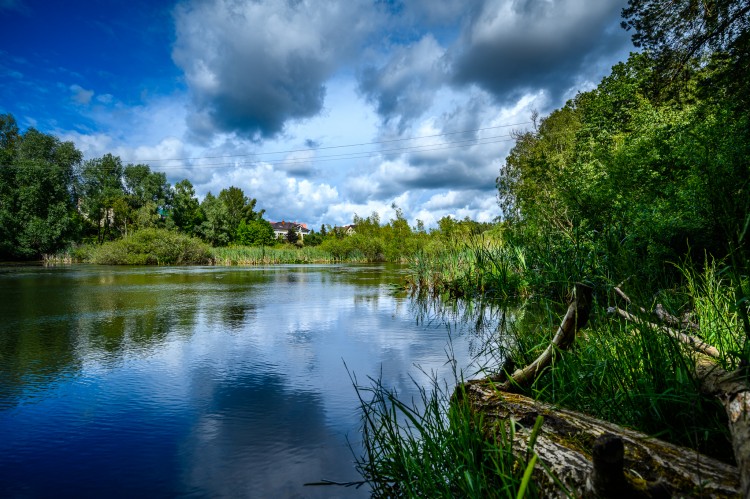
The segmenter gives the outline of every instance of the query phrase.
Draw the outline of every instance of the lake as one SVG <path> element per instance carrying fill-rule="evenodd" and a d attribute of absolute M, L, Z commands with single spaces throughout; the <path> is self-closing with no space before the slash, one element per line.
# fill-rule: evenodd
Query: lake
<path fill-rule="evenodd" d="M 134 497 L 143 496 L 222 497 L 367 497 L 368 489 L 305 486 L 309 481 L 359 481 L 352 454 L 360 452 L 360 411 L 350 372 L 364 385 L 368 376 L 380 379 L 407 399 L 418 394 L 412 379 L 427 385 L 429 378 L 421 371 L 452 381 L 448 351 L 469 376 L 485 358 L 472 362 L 482 345 L 474 332 L 446 319 L 446 315 L 395 290 L 405 268 L 386 265 L 312 265 L 261 267 L 0 267 L 0 497 Z"/>

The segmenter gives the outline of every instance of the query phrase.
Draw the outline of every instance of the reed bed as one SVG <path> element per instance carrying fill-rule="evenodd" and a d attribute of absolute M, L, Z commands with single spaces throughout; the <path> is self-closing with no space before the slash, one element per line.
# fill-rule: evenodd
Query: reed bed
<path fill-rule="evenodd" d="M 465 245 L 452 247 L 441 251 L 417 253 L 409 262 L 410 274 L 407 280 L 407 287 L 416 293 L 436 296 L 446 295 L 450 298 L 481 297 L 493 299 L 504 299 L 527 296 L 530 290 L 527 279 L 527 267 L 524 252 L 519 246 L 479 238 L 475 238 Z"/>
<path fill-rule="evenodd" d="M 301 248 L 285 247 L 232 246 L 226 247 L 213 248 L 213 264 L 218 265 L 235 266 L 254 265 L 293 264 L 336 263 L 337 261 L 331 253 L 322 250 L 317 247 L 305 247 Z"/>

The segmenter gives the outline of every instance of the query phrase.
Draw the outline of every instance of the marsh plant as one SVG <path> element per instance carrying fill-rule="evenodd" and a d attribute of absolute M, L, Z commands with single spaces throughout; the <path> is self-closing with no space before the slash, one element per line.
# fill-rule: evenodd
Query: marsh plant
<path fill-rule="evenodd" d="M 538 497 L 538 491 L 530 475 L 537 463 L 537 457 L 533 450 L 533 441 L 542 421 L 538 421 L 530 440 L 529 449 L 524 458 L 516 457 L 525 453 L 513 453 L 514 425 L 511 421 L 501 424 L 488 435 L 483 424 L 482 415 L 473 411 L 461 397 L 451 397 L 452 388 L 442 385 L 433 377 L 428 388 L 418 384 L 419 397 L 409 402 L 403 401 L 394 390 L 384 386 L 379 379 L 369 379 L 369 385 L 360 385 L 354 380 L 362 411 L 363 454 L 357 457 L 357 469 L 371 489 L 374 497 L 426 497 L 509 498 Z"/>

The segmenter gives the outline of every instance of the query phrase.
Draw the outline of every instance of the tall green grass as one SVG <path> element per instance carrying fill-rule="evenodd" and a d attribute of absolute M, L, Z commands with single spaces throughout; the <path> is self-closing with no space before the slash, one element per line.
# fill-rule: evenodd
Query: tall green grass
<path fill-rule="evenodd" d="M 714 456 L 731 463 L 733 457 L 724 410 L 719 402 L 700 393 L 690 348 L 662 331 L 648 314 L 642 324 L 637 325 L 607 314 L 607 307 L 615 301 L 615 295 L 603 288 L 599 293 L 588 326 L 580 332 L 572 348 L 557 355 L 553 366 L 538 378 L 527 394 L 535 398 L 596 416 Z M 731 370 L 739 366 L 744 337 L 733 288 L 714 262 L 709 260 L 699 268 L 693 265 L 682 266 L 683 284 L 656 293 L 631 281 L 628 292 L 633 302 L 629 312 L 641 315 L 638 305 L 651 310 L 659 301 L 676 317 L 689 310 L 693 321 L 700 325 L 700 331 L 686 333 L 698 335 L 721 351 L 723 367 Z M 564 312 L 564 304 L 545 300 L 537 302 L 537 313 L 517 316 L 522 320 L 508 323 L 495 340 L 496 357 L 513 359 L 515 366 L 526 366 L 547 346 Z M 628 307 L 619 301 L 618 306 Z"/>
<path fill-rule="evenodd" d="M 656 319 L 647 315 L 643 324 L 635 325 L 607 313 L 607 307 L 617 300 L 610 288 L 599 287 L 588 326 L 581 331 L 570 349 L 556 353 L 553 363 L 525 392 L 528 396 L 635 429 L 682 446 L 689 447 L 729 463 L 735 462 L 724 410 L 719 401 L 701 394 L 690 349 L 651 323 Z M 523 478 L 518 471 L 529 463 L 514 463 L 501 438 L 499 446 L 494 436 L 478 433 L 482 417 L 457 404 L 450 404 L 441 390 L 422 391 L 417 404 L 408 404 L 377 383 L 368 389 L 359 388 L 363 417 L 363 433 L 366 451 L 358 463 L 360 471 L 379 496 L 470 497 L 484 494 L 511 497 Z M 687 263 L 681 266 L 683 282 L 657 292 L 629 281 L 627 291 L 634 303 L 648 309 L 661 302 L 674 316 L 689 312 L 692 320 L 700 325 L 699 335 L 722 352 L 722 363 L 728 369 L 739 367 L 745 351 L 742 315 L 750 312 L 748 297 L 739 297 L 722 264 L 709 260 L 700 267 Z M 498 309 L 494 319 L 494 334 L 488 335 L 488 319 L 483 306 L 471 306 L 476 300 L 460 299 L 448 301 L 454 306 L 421 307 L 425 311 L 444 310 L 454 318 L 461 317 L 488 343 L 481 350 L 499 362 L 488 374 L 499 372 L 503 363 L 508 371 L 528 365 L 547 347 L 565 311 L 566 303 L 537 296 L 514 310 Z M 439 279 L 456 283 L 469 268 L 477 269 L 477 254 L 456 251 L 412 269 L 427 282 L 417 284 L 428 289 L 446 289 Z M 636 304 L 629 311 L 641 315 Z M 361 393 L 372 396 L 366 401 Z M 621 300 L 616 305 L 627 307 Z"/>
<path fill-rule="evenodd" d="M 335 263 L 335 259 L 331 254 L 317 247 L 305 247 L 301 248 L 289 247 L 280 247 L 231 246 L 225 247 L 213 248 L 213 262 L 218 265 L 260 265 L 283 264 L 326 263 Z"/>
<path fill-rule="evenodd" d="M 409 262 L 410 270 L 407 286 L 417 293 L 434 295 L 445 295 L 450 298 L 476 297 L 481 296 L 486 298 L 505 299 L 512 297 L 521 297 L 528 294 L 527 269 L 524 251 L 520 247 L 481 238 L 473 238 L 469 243 L 431 252 L 424 251 L 415 255 Z"/>
<path fill-rule="evenodd" d="M 508 498 L 539 497 L 539 491 L 530 478 L 537 459 L 532 449 L 526 460 L 514 456 L 512 447 L 514 426 L 510 421 L 487 432 L 480 414 L 474 412 L 462 397 L 449 399 L 447 388 L 441 388 L 434 378 L 429 390 L 419 385 L 419 399 L 410 403 L 404 402 L 394 391 L 371 379 L 371 385 L 361 386 L 355 383 L 362 410 L 363 455 L 357 459 L 357 468 L 372 490 L 373 497 L 486 498 Z"/>
<path fill-rule="evenodd" d="M 741 359 L 747 359 L 747 352 L 750 345 L 745 344 L 748 340 L 743 323 L 743 316 L 750 314 L 750 294 L 743 296 L 737 296 L 736 283 L 733 284 L 729 267 L 713 259 L 706 258 L 705 264 L 699 269 L 688 261 L 678 266 L 685 279 L 690 314 L 688 318 L 699 324 L 702 337 L 706 342 L 716 347 L 722 354 L 721 360 L 724 367 L 730 370 L 736 369 Z M 748 288 L 748 279 L 746 275 L 739 284 L 740 291 Z"/>

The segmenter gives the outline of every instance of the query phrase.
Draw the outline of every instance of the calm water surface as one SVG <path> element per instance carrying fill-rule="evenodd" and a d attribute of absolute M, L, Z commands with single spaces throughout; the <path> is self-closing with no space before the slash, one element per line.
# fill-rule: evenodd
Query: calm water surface
<path fill-rule="evenodd" d="M 358 480 L 351 448 L 359 452 L 359 407 L 346 366 L 361 380 L 376 376 L 408 398 L 416 390 L 409 376 L 426 383 L 426 378 L 415 366 L 448 377 L 449 327 L 391 288 L 404 270 L 386 266 L 281 266 L 261 268 L 119 268 L 78 266 L 69 268 L 0 268 L 0 497 L 133 497 L 142 496 L 251 497 L 367 497 L 365 488 L 305 487 L 304 483 L 324 479 L 340 481 Z M 454 330 L 451 334 L 453 354 L 460 365 L 469 370 L 477 338 Z"/>

